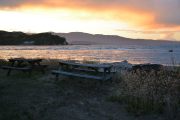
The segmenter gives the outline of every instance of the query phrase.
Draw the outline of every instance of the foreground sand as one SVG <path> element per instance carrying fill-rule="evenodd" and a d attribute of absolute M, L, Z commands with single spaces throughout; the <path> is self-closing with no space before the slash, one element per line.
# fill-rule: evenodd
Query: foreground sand
<path fill-rule="evenodd" d="M 90 80 L 67 78 L 63 77 L 56 81 L 52 75 L 48 71 L 45 76 L 39 73 L 34 73 L 34 75 L 30 77 L 25 74 L 12 72 L 14 73 L 10 77 L 5 76 L 5 72 L 2 70 L 0 70 L 0 120 L 135 120 L 160 120 L 165 119 L 160 115 L 154 115 L 154 114 L 139 116 L 135 116 L 131 114 L 126 111 L 124 105 L 117 102 L 112 102 L 108 100 L 108 98 L 118 86 L 117 85 L 117 81 L 102 83 L 94 80 Z"/>

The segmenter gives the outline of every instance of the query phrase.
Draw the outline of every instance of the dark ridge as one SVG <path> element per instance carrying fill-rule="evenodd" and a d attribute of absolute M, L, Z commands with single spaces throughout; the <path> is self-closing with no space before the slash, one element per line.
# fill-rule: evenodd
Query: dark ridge
<path fill-rule="evenodd" d="M 65 38 L 63 37 L 57 36 L 59 35 L 54 35 L 51 33 L 44 33 L 32 34 L 28 34 L 21 32 L 12 32 L 0 31 L 0 45 L 66 45 L 68 44 Z"/>

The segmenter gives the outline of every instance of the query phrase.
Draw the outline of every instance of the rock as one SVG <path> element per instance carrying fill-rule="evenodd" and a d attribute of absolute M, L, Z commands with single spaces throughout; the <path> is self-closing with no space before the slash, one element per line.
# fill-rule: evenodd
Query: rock
<path fill-rule="evenodd" d="M 117 62 L 113 63 L 114 69 L 115 72 L 123 70 L 127 70 L 132 69 L 132 64 L 131 64 L 127 62 L 129 61 L 125 60 L 121 62 Z"/>

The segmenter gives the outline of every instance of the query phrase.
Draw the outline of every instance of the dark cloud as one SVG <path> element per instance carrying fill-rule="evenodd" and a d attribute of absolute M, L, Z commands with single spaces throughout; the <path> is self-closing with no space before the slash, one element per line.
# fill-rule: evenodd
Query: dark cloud
<path fill-rule="evenodd" d="M 130 7 L 144 11 L 150 12 L 154 13 L 155 17 L 155 21 L 160 23 L 172 25 L 180 25 L 180 0 L 86 0 L 91 3 L 94 2 L 98 4 L 102 4 L 118 6 L 126 6 Z"/>
<path fill-rule="evenodd" d="M 39 3 L 45 0 L 0 0 L 0 6 L 3 7 L 15 7 L 25 3 Z"/>
<path fill-rule="evenodd" d="M 180 13 L 179 15 L 180 7 L 180 0 L 164 0 L 163 4 L 158 8 L 158 5 L 156 9 L 157 9 L 157 13 L 158 13 L 156 17 L 158 19 L 156 20 L 160 22 L 160 23 L 162 22 L 168 24 L 173 24 L 171 25 L 175 24 L 176 26 L 176 24 L 180 25 Z M 163 0 L 159 0 L 161 1 Z"/>
<path fill-rule="evenodd" d="M 0 6 L 8 7 L 11 6 L 15 6 L 22 2 L 23 0 L 12 1 L 4 0 L 0 0 Z"/>
<path fill-rule="evenodd" d="M 160 23 L 174 25 L 180 25 L 180 0 L 111 0 L 111 2 L 106 0 L 103 1 L 107 2 L 108 4 L 119 5 L 123 5 L 138 9 L 144 11 L 153 12 L 155 15 L 155 21 Z"/>

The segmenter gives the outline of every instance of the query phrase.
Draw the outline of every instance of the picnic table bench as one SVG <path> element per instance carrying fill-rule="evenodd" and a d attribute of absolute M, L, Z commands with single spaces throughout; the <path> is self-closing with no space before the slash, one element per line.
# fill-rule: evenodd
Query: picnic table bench
<path fill-rule="evenodd" d="M 41 70 L 43 73 L 45 72 L 44 68 L 48 66 L 44 65 L 41 65 L 42 59 L 30 59 L 18 58 L 15 58 L 7 60 L 9 61 L 10 65 L 6 66 L 1 66 L 2 69 L 8 70 L 7 75 L 8 76 L 10 75 L 12 70 L 22 71 L 25 72 L 29 72 L 29 76 L 31 74 L 32 70 L 37 69 Z"/>
<path fill-rule="evenodd" d="M 77 77 L 90 79 L 103 80 L 110 80 L 112 78 L 111 71 L 112 65 L 102 64 L 89 64 L 75 63 L 63 61 L 59 61 L 59 65 L 60 69 L 56 70 L 52 70 L 52 74 L 56 75 L 56 79 L 60 78 L 59 77 L 59 75 L 63 75 Z"/>

